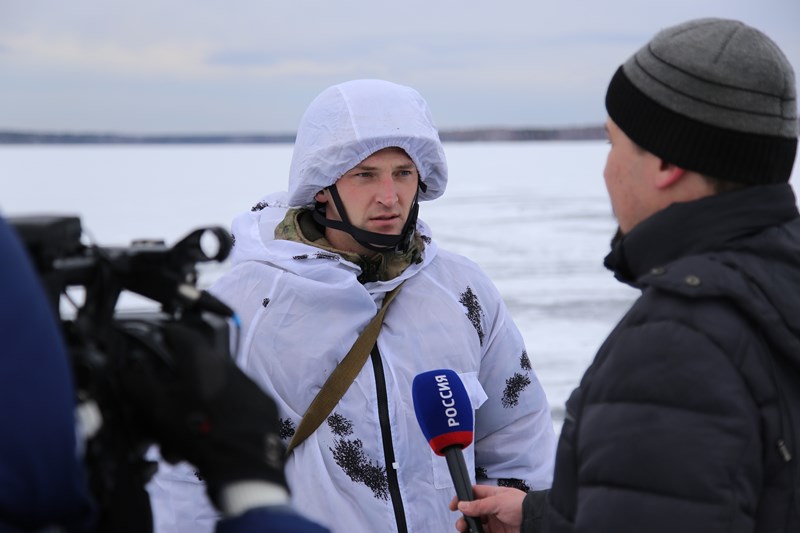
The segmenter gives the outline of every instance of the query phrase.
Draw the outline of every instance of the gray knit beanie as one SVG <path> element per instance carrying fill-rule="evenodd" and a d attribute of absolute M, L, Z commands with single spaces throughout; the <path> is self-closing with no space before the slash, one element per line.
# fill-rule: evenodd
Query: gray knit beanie
<path fill-rule="evenodd" d="M 633 142 L 670 163 L 719 179 L 751 184 L 786 183 L 791 174 L 797 148 L 798 129 L 795 78 L 791 65 L 776 44 L 761 32 L 738 21 L 707 18 L 690 21 L 661 31 L 619 68 L 610 83 L 606 97 L 606 106 L 609 116 Z"/>

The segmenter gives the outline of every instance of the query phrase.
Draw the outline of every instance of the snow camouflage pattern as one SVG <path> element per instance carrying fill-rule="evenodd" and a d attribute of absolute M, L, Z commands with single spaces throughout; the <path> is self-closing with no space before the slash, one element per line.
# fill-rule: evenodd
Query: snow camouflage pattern
<path fill-rule="evenodd" d="M 432 451 L 419 428 L 412 404 L 411 383 L 417 374 L 437 368 L 450 368 L 461 376 L 475 411 L 475 440 L 464 452 L 467 468 L 483 483 L 540 489 L 551 486 L 555 439 L 548 403 L 528 355 L 521 335 L 493 283 L 474 262 L 439 248 L 427 224 L 417 220 L 414 255 L 388 261 L 395 267 L 379 268 L 366 277 L 363 258 L 330 248 L 326 240 L 310 240 L 301 221 L 291 226 L 298 234 L 275 232 L 290 217 L 286 216 L 298 203 L 285 192 L 262 197 L 255 210 L 244 211 L 232 224 L 235 240 L 230 269 L 210 290 L 237 311 L 243 324 L 237 361 L 277 402 L 281 419 L 281 436 L 288 442 L 314 396 L 382 304 L 384 295 L 403 282 L 403 288 L 389 307 L 375 348 L 366 364 L 328 418 L 287 459 L 286 472 L 295 508 L 338 533 L 361 531 L 450 531 L 455 520 L 447 505 L 455 493 L 446 462 Z M 170 511 L 159 525 L 159 532 L 210 532 L 212 510 L 203 502 L 203 484 L 177 467 L 160 472 L 151 488 L 155 504 Z M 428 200 L 442 193 L 446 182 L 446 165 L 440 143 L 429 134 L 435 129 L 423 111 L 418 133 L 411 124 L 389 142 L 406 149 L 428 182 Z M 295 145 L 294 162 L 307 160 L 304 142 L 314 137 L 303 134 Z M 385 121 L 384 113 L 354 113 L 353 122 Z M 320 186 L 291 181 L 292 191 L 316 191 Z M 409 92 L 387 83 L 384 89 L 394 98 Z M 351 100 L 364 92 L 360 89 L 349 95 L 350 111 L 366 103 Z M 381 124 L 358 124 L 362 131 L 378 131 Z M 380 95 L 367 105 L 381 107 Z M 351 160 L 343 172 L 361 161 Z"/>

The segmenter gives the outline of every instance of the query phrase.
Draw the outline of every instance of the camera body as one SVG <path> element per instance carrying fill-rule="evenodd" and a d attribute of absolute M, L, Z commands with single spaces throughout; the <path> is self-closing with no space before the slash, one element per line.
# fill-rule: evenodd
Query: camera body
<path fill-rule="evenodd" d="M 98 409 L 103 423 L 87 437 L 85 455 L 90 486 L 99 510 L 98 531 L 151 531 L 152 523 L 148 496 L 144 488 L 157 466 L 145 458 L 148 448 L 157 442 L 131 403 L 127 401 L 121 379 L 128 368 L 144 366 L 155 375 L 169 380 L 174 368 L 169 346 L 164 342 L 164 326 L 178 323 L 199 333 L 205 346 L 230 358 L 232 335 L 237 329 L 231 327 L 232 310 L 206 292 L 197 288 L 197 264 L 206 261 L 223 261 L 231 250 L 232 239 L 229 233 L 218 227 L 202 228 L 193 231 L 172 247 L 167 247 L 163 241 L 137 241 L 126 247 L 101 247 L 82 243 L 81 218 L 74 216 L 23 216 L 8 219 L 24 243 L 35 266 L 62 331 L 68 350 L 77 393 L 76 406 Z M 122 291 L 130 291 L 160 304 L 159 311 L 134 313 L 117 310 L 117 305 Z M 61 317 L 62 297 L 73 303 L 74 317 Z M 68 289 L 82 286 L 85 296 L 80 304 L 69 297 Z"/>

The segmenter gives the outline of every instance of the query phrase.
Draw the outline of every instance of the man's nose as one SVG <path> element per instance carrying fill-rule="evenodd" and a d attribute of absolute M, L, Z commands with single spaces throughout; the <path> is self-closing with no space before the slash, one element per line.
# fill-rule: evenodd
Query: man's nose
<path fill-rule="evenodd" d="M 392 176 L 382 176 L 378 181 L 378 191 L 377 198 L 379 202 L 385 205 L 393 205 L 398 200 L 396 184 Z"/>

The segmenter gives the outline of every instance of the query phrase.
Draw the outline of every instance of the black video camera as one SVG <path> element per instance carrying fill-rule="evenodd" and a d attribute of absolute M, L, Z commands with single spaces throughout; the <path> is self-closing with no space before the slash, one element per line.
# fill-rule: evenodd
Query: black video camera
<path fill-rule="evenodd" d="M 82 229 L 80 219 L 74 216 L 23 216 L 8 219 L 23 241 L 35 265 L 63 331 L 73 370 L 79 406 L 99 409 L 103 421 L 98 431 L 88 439 L 85 457 L 91 489 L 99 508 L 98 531 L 152 531 L 152 518 L 145 485 L 155 471 L 156 465 L 146 460 L 146 451 L 156 440 L 140 422 L 140 417 L 125 396 L 118 377 L 133 365 L 147 365 L 157 375 L 168 376 L 172 365 L 171 351 L 164 341 L 163 328 L 168 324 L 179 323 L 201 333 L 205 343 L 229 357 L 231 346 L 231 326 L 232 310 L 206 292 L 197 288 L 197 262 L 224 261 L 233 246 L 230 234 L 219 227 L 197 229 L 170 248 L 161 241 L 135 241 L 128 247 L 102 247 L 81 243 Z M 158 311 L 132 313 L 117 309 L 119 297 L 125 289 L 161 304 Z M 62 297 L 72 303 L 75 313 L 69 319 L 61 316 Z M 77 304 L 67 289 L 82 287 L 85 297 Z"/>

